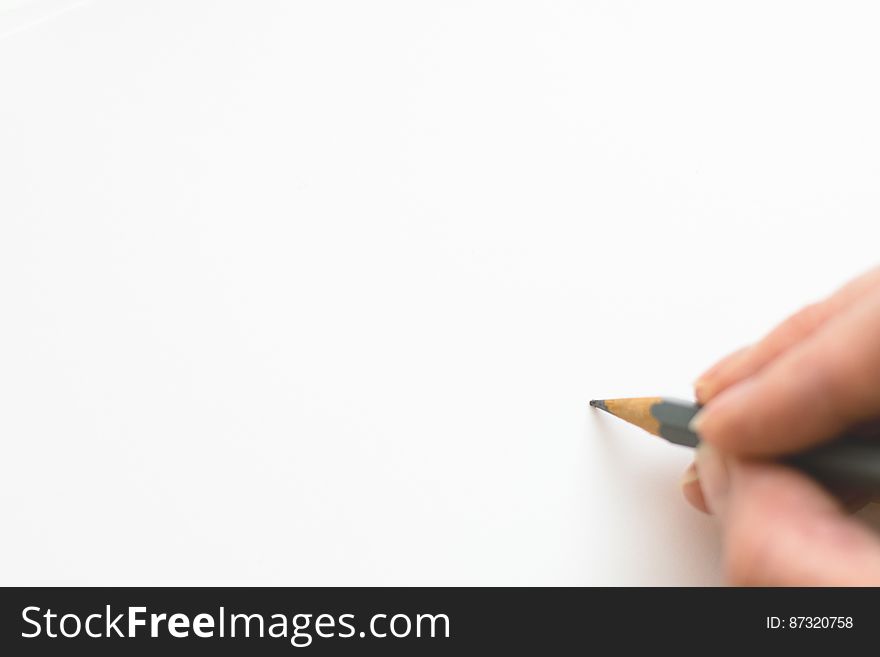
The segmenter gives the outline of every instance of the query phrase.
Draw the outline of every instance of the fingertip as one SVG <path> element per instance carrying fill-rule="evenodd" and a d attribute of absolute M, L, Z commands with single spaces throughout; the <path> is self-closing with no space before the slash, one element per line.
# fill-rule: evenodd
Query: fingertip
<path fill-rule="evenodd" d="M 748 426 L 752 416 L 749 410 L 761 401 L 754 399 L 754 380 L 746 380 L 722 392 L 696 414 L 688 427 L 700 436 L 704 442 L 712 444 L 720 449 L 734 453 L 750 453 L 748 438 L 753 435 L 752 427 Z"/>

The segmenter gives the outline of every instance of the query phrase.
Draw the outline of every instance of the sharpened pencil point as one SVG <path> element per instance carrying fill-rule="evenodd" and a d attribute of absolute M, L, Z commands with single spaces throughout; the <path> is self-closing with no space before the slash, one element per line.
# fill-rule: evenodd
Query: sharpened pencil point
<path fill-rule="evenodd" d="M 653 398 L 597 399 L 590 402 L 591 406 L 613 415 L 638 426 L 655 435 L 659 435 L 659 421 L 652 415 L 651 408 L 663 400 L 658 397 Z"/>

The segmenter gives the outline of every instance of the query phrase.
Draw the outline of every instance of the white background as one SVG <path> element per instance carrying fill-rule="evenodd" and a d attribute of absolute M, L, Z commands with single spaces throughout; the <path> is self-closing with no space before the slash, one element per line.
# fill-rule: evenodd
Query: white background
<path fill-rule="evenodd" d="M 57 2 L 0 1 L 0 173 L 0 581 L 4 584 L 710 584 L 720 582 L 718 527 L 683 503 L 676 484 L 689 455 L 587 409 L 590 397 L 664 394 L 687 397 L 692 379 L 718 356 L 757 337 L 781 317 L 877 262 L 880 208 L 880 10 L 873 2 L 283 2 L 131 1 Z"/>

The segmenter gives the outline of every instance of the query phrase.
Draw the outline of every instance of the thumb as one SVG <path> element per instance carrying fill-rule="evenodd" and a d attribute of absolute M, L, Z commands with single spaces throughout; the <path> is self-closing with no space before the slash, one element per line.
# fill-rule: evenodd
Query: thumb
<path fill-rule="evenodd" d="M 697 451 L 697 471 L 708 507 L 719 516 L 723 527 L 726 575 L 731 584 L 751 586 L 880 586 L 880 539 L 858 520 L 847 516 L 834 499 L 816 483 L 792 469 L 779 464 L 745 461 L 725 456 L 709 444 L 702 444 Z"/>

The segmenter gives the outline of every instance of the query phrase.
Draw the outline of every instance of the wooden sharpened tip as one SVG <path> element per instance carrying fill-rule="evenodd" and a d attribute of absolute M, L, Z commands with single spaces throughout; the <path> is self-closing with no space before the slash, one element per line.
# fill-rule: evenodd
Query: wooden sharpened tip
<path fill-rule="evenodd" d="M 649 398 L 632 398 L 597 400 L 590 400 L 590 406 L 603 410 L 643 429 L 656 436 L 660 436 L 660 422 L 652 415 L 651 408 L 662 401 L 661 397 L 651 397 Z"/>

